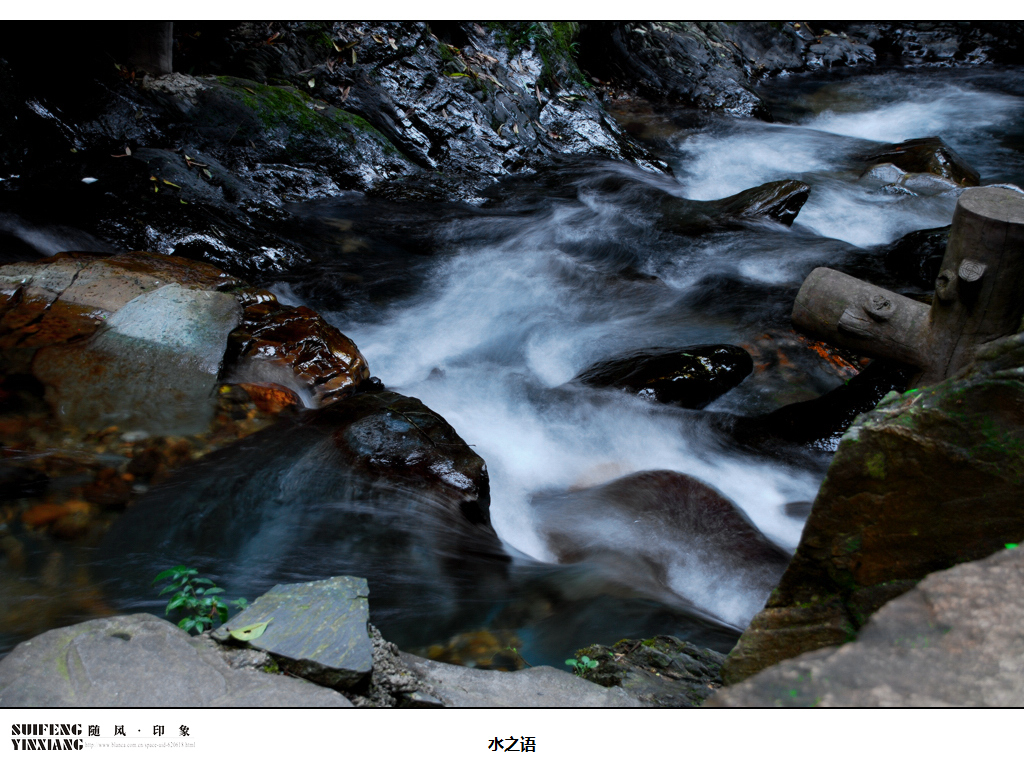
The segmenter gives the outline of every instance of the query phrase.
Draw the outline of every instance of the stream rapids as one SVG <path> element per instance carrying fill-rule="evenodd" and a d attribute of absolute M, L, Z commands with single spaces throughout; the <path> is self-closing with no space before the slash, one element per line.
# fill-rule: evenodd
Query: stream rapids
<path fill-rule="evenodd" d="M 612 161 L 568 159 L 556 172 L 499 182 L 473 205 L 383 201 L 356 192 L 291 206 L 313 261 L 277 277 L 269 287 L 282 302 L 313 307 L 354 341 L 387 388 L 420 400 L 446 420 L 485 462 L 490 477 L 490 522 L 511 559 L 512 580 L 498 587 L 466 589 L 471 611 L 448 613 L 448 623 L 433 622 L 441 605 L 460 604 L 462 587 L 394 594 L 413 598 L 374 610 L 375 580 L 389 586 L 420 575 L 398 563 L 371 563 L 317 547 L 279 561 L 269 556 L 286 538 L 265 536 L 231 563 L 207 564 L 230 594 L 254 597 L 277 582 L 321 579 L 358 563 L 370 583 L 371 616 L 387 638 L 417 651 L 481 629 L 513 633 L 525 660 L 558 665 L 582 645 L 666 632 L 726 652 L 767 598 L 767 592 L 723 560 L 645 522 L 602 517 L 600 505 L 579 534 L 633 559 L 646 554 L 664 567 L 667 590 L 657 593 L 621 581 L 584 566 L 558 567 L 546 530 L 554 499 L 645 471 L 675 471 L 699 479 L 732 501 L 768 540 L 791 554 L 835 446 L 772 454 L 738 447 L 708 417 L 717 414 L 754 415 L 829 392 L 849 377 L 813 355 L 779 355 L 793 334 L 789 316 L 796 290 L 813 267 L 824 266 L 877 278 L 877 250 L 909 232 L 949 225 L 956 195 L 893 196 L 862 174 L 856 160 L 882 143 L 938 135 L 981 173 L 982 182 L 1024 186 L 1024 70 L 990 68 L 779 77 L 762 89 L 779 123 L 731 117 L 700 118 L 682 110 L 616 116 L 671 165 L 671 176 Z M 754 374 L 701 411 L 685 409 L 572 382 L 586 367 L 639 349 L 702 344 L 737 344 L 756 354 Z M 715 200 L 782 178 L 810 184 L 811 194 L 792 226 L 761 224 L 695 236 L 667 232 L 633 192 L 636 184 L 694 200 Z M 157 571 L 147 557 L 123 554 L 112 566 L 85 550 L 68 556 L 92 569 L 112 608 L 163 613 L 148 580 Z M 82 235 L 53 230 L 29 233 L 41 255 L 80 247 Z M 302 503 L 375 516 L 373 501 Z M 301 516 L 285 498 L 272 509 L 295 528 L 320 519 Z M 250 474 L 253 465 L 242 457 L 224 473 Z M 0 652 L 21 640 L 0 628 Z M 608 186 L 609 177 L 632 183 Z"/>

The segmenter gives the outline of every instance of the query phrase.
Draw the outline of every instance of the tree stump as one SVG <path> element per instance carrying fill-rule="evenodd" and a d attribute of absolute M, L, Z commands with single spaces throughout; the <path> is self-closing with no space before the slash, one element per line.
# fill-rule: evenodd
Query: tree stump
<path fill-rule="evenodd" d="M 804 282 L 793 306 L 793 326 L 815 337 L 869 356 L 894 360 L 920 369 L 912 385 L 930 385 L 953 375 L 973 360 L 974 350 L 982 344 L 1019 331 L 1024 313 L 1024 195 L 1011 189 L 995 187 L 965 189 L 957 202 L 947 248 L 938 277 L 932 305 L 918 302 L 828 268 L 816 268 Z"/>

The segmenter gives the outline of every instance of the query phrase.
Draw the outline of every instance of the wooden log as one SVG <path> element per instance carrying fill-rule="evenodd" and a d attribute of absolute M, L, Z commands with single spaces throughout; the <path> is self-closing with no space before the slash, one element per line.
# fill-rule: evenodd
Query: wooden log
<path fill-rule="evenodd" d="M 929 306 L 828 268 L 816 268 L 804 282 L 794 304 L 793 315 L 794 326 L 812 336 L 872 357 L 892 359 L 922 368 L 927 366 L 927 345 L 929 338 Z"/>
<path fill-rule="evenodd" d="M 959 199 L 931 307 L 828 268 L 816 268 L 803 284 L 793 306 L 793 326 L 813 336 L 872 357 L 886 358 L 917 367 L 921 371 L 910 383 L 915 386 L 932 384 L 944 380 L 971 363 L 977 346 L 1019 331 L 1024 313 L 1024 194 L 1007 188 L 989 187 L 964 190 Z"/>
<path fill-rule="evenodd" d="M 1024 310 L 1024 195 L 1013 190 L 994 187 L 968 189 L 961 194 L 954 215 L 947 248 L 936 284 L 936 293 L 931 310 L 930 359 L 944 363 L 940 371 L 936 365 L 933 381 L 945 379 L 970 363 L 976 346 L 1019 331 Z M 920 384 L 928 384 L 923 377 Z"/>

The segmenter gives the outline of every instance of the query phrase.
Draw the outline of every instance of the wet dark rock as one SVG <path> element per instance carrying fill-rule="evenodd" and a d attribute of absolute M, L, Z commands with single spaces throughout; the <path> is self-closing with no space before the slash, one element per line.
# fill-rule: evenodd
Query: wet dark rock
<path fill-rule="evenodd" d="M 811 187 L 792 179 L 764 184 L 720 200 L 708 201 L 694 201 L 665 195 L 660 208 L 663 226 L 675 232 L 690 235 L 696 235 L 716 229 L 731 229 L 758 222 L 774 222 L 786 225 L 791 225 L 810 194 Z"/>
<path fill-rule="evenodd" d="M 592 645 L 576 651 L 576 660 L 584 655 L 597 662 L 598 666 L 583 673 L 585 679 L 607 687 L 620 687 L 646 706 L 677 708 L 698 706 L 721 686 L 720 668 L 726 656 L 712 650 L 701 648 L 672 636 L 659 636 L 644 640 L 624 639 L 611 646 Z"/>
<path fill-rule="evenodd" d="M 677 588 L 686 582 L 682 576 L 690 572 L 720 571 L 724 581 L 751 598 L 743 608 L 731 607 L 724 620 L 737 626 L 747 621 L 777 581 L 789 560 L 789 554 L 762 535 L 737 506 L 710 486 L 690 476 L 670 471 L 642 471 L 593 488 L 534 497 L 533 504 L 541 537 L 560 564 L 593 563 L 611 575 L 666 603 L 694 607 L 714 617 L 717 609 L 716 588 L 707 586 L 706 578 L 695 581 L 709 589 L 703 596 L 685 596 Z"/>
<path fill-rule="evenodd" d="M 989 555 L 1009 543 L 1024 541 L 1024 520 L 1019 503 L 1024 489 L 1024 471 L 1019 450 L 1024 432 L 1021 374 L 1024 361 L 1024 336 L 1018 334 L 981 347 L 975 363 L 961 374 L 936 385 L 885 397 L 874 410 L 860 417 L 844 435 L 808 519 L 796 555 L 763 611 L 756 617 L 725 664 L 725 682 L 737 682 L 777 661 L 825 646 L 846 642 L 882 604 L 906 591 L 928 573 Z"/>
<path fill-rule="evenodd" d="M 374 599 L 374 622 L 394 639 L 430 639 L 466 616 L 488 611 L 474 602 L 503 585 L 508 558 L 489 523 L 486 465 L 442 418 L 417 400 L 391 392 L 360 394 L 315 411 L 278 421 L 275 425 L 208 456 L 153 489 L 116 522 L 103 548 L 113 560 L 107 572 L 119 577 L 120 566 L 137 558 L 193 564 L 223 577 L 218 581 L 240 594 L 255 596 L 281 581 L 316 580 L 335 574 L 365 575 Z"/>
<path fill-rule="evenodd" d="M 332 24 L 277 23 L 269 25 L 242 24 L 220 29 L 221 51 L 198 51 L 183 28 L 178 35 L 184 47 L 192 47 L 195 65 L 212 74 L 238 76 L 264 83 L 288 83 L 364 119 L 421 168 L 440 171 L 459 180 L 458 187 L 464 195 L 485 180 L 528 169 L 539 160 L 557 153 L 591 154 L 635 160 L 651 168 L 664 167 L 623 133 L 588 89 L 569 48 L 575 28 L 569 23 L 507 23 L 482 25 L 469 22 L 445 23 L 439 36 L 426 22 L 368 23 L 337 22 Z"/>
<path fill-rule="evenodd" d="M 275 382 L 298 391 L 304 396 L 308 406 L 324 406 L 351 395 L 369 376 L 368 365 L 353 342 L 309 308 L 285 306 L 270 296 L 241 297 L 244 308 L 240 324 L 230 333 L 225 359 L 227 363 L 225 379 L 237 381 L 262 381 Z"/>
<path fill-rule="evenodd" d="M 913 66 L 964 66 L 989 62 L 1011 64 L 1017 64 L 1024 60 L 1024 48 L 1020 42 L 1024 27 L 1020 22 L 1004 21 L 977 22 L 933 21 L 899 22 L 852 22 L 834 21 L 820 24 L 871 47 L 879 64 Z"/>
<path fill-rule="evenodd" d="M 584 63 L 596 74 L 606 79 L 614 79 L 638 90 L 649 98 L 679 102 L 702 109 L 763 118 L 770 117 L 767 108 L 754 91 L 753 73 L 757 70 L 796 68 L 803 64 L 798 55 L 803 45 L 791 25 L 777 31 L 766 24 L 748 25 L 742 30 L 731 30 L 724 23 L 660 22 L 587 24 L 581 42 Z M 742 39 L 742 45 L 736 42 L 736 36 Z"/>
<path fill-rule="evenodd" d="M 822 27 L 822 34 L 809 41 L 804 54 L 807 69 L 828 69 L 839 66 L 856 66 L 862 64 L 873 64 L 876 59 L 876 52 L 871 46 L 844 33 L 835 33 Z"/>
<path fill-rule="evenodd" d="M 624 390 L 648 399 L 692 409 L 701 408 L 737 385 L 752 371 L 753 365 L 749 352 L 734 345 L 703 345 L 674 350 L 652 349 L 632 354 L 627 357 L 597 363 L 576 376 L 576 380 L 595 387 L 606 387 Z"/>
<path fill-rule="evenodd" d="M 792 444 L 834 452 L 840 438 L 860 414 L 870 411 L 888 392 L 904 390 L 911 376 L 911 370 L 889 362 L 878 360 L 837 388 L 815 399 L 788 404 L 765 415 L 723 418 L 729 434 L 741 444 L 770 452 Z"/>
<path fill-rule="evenodd" d="M 950 227 L 943 227 L 911 232 L 891 244 L 880 249 L 879 254 L 887 271 L 899 279 L 925 291 L 934 290 L 935 283 L 947 245 Z"/>
<path fill-rule="evenodd" d="M 913 192 L 916 185 L 923 184 L 912 177 L 922 174 L 948 181 L 958 186 L 977 186 L 980 181 L 980 176 L 956 151 L 951 148 L 939 137 L 926 137 L 915 139 L 910 139 L 896 144 L 886 145 L 864 156 L 864 161 L 874 167 L 891 165 L 904 174 L 901 183 Z M 940 189 L 948 189 L 947 185 Z"/>

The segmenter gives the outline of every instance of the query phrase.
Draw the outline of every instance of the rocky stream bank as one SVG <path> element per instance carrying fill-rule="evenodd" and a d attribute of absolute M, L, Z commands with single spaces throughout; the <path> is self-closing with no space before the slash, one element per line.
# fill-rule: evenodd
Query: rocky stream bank
<path fill-rule="evenodd" d="M 818 212 L 833 183 L 817 168 L 689 194 L 686 164 L 699 165 L 691 144 L 790 126 L 792 105 L 772 96 L 788 83 L 826 83 L 801 103 L 812 105 L 850 74 L 967 69 L 1000 74 L 1024 63 L 1020 24 L 754 23 L 373 23 L 175 24 L 171 67 L 139 64 L 129 40 L 101 35 L 76 69 L 11 48 L 0 61 L 0 652 L 0 706 L 270 705 L 377 706 L 693 706 L 714 693 L 713 705 L 1010 704 L 1016 680 L 996 674 L 1014 664 L 1015 604 L 995 608 L 995 584 L 1016 579 L 1017 553 L 993 554 L 1024 540 L 1019 500 L 1024 333 L 992 339 L 948 379 L 908 391 L 916 367 L 809 338 L 789 317 L 800 281 L 823 260 L 902 297 L 932 303 L 956 199 L 966 189 L 995 184 L 1016 202 L 1019 136 L 1002 137 L 1003 177 L 987 155 L 980 170 L 956 142 L 925 134 L 846 141 L 837 174 L 873 205 L 926 211 L 892 238 L 827 238 Z M 176 562 L 197 567 L 236 594 L 261 597 L 215 633 L 192 637 L 159 618 L 151 577 Z M 705 270 L 743 248 L 786 253 L 782 282 L 756 284 L 766 271 L 750 262 L 722 276 Z M 500 304 L 487 292 L 502 281 L 512 287 L 507 315 L 460 317 L 462 308 Z M 533 331 L 568 305 L 575 343 Z M 926 692 L 898 674 L 904 658 L 922 677 L 937 666 L 953 672 Z M 443 284 L 468 261 L 482 263 L 452 301 Z M 980 680 L 948 662 L 966 644 Z M 597 424 L 606 412 L 618 415 L 609 433 L 568 434 Z M 546 456 L 543 423 L 569 437 Z M 241 642 L 229 630 L 266 622 L 262 635 Z M 592 451 L 624 434 L 630 455 Z M 537 309 L 517 301 L 565 285 Z M 571 673 L 560 661 L 585 656 L 598 665 Z M 336 645 L 326 660 L 308 653 L 317 639 Z M 472 405 L 479 370 L 489 409 Z M 526 465 L 544 481 L 531 486 L 514 472 Z M 439 311 L 416 304 L 437 294 Z M 1019 109 L 1014 91 L 999 109 Z"/>

